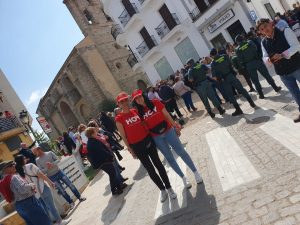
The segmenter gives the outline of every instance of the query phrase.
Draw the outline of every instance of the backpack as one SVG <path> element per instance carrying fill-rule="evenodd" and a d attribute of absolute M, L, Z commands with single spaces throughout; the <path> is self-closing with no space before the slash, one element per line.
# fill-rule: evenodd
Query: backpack
<path fill-rule="evenodd" d="M 0 181 L 0 192 L 7 202 L 12 203 L 14 199 L 14 195 L 12 191 L 11 190 L 10 186 L 11 180 L 13 175 L 9 175 L 5 177 L 1 180 Z"/>

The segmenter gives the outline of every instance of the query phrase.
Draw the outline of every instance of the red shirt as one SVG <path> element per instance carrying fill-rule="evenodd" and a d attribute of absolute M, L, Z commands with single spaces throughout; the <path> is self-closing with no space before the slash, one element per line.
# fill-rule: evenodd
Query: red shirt
<path fill-rule="evenodd" d="M 152 112 L 148 107 L 143 108 L 145 113 L 144 116 L 144 120 L 149 130 L 153 128 L 162 122 L 165 121 L 167 122 L 167 130 L 169 130 L 172 126 L 165 116 L 164 115 L 162 111 L 165 107 L 158 99 L 154 99 L 151 101 L 154 105 L 154 108 Z M 159 134 L 150 133 L 153 135 L 151 136 L 158 136 Z"/>
<path fill-rule="evenodd" d="M 125 113 L 121 112 L 115 117 L 115 121 L 120 123 L 123 125 L 127 139 L 129 144 L 134 144 L 139 142 L 146 138 L 149 134 L 148 130 L 146 128 L 140 118 L 136 110 L 131 108 L 129 113 Z"/>

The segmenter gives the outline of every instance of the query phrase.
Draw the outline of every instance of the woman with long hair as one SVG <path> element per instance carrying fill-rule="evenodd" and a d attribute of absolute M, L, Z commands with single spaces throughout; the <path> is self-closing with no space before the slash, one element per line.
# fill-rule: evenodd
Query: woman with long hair
<path fill-rule="evenodd" d="M 168 162 L 173 169 L 183 180 L 184 184 L 188 189 L 192 186 L 180 168 L 174 157 L 172 152 L 171 147 L 176 153 L 194 173 L 195 179 L 198 184 L 203 182 L 203 181 L 191 158 L 184 148 L 181 142 L 178 137 L 180 134 L 181 126 L 175 123 L 175 122 L 167 111 L 164 105 L 159 101 L 155 99 L 151 101 L 143 96 L 141 90 L 137 90 L 132 93 L 132 98 L 134 105 L 137 109 L 139 116 L 144 122 L 149 130 L 153 138 L 156 145 Z"/>
<path fill-rule="evenodd" d="M 121 136 L 129 152 L 132 154 L 133 158 L 138 158 L 147 171 L 150 177 L 160 190 L 160 201 L 163 202 L 167 199 L 168 194 L 174 200 L 177 196 L 171 187 L 170 182 L 165 169 L 160 159 L 155 145 L 148 131 L 145 127 L 136 110 L 130 108 L 129 98 L 127 93 L 123 92 L 117 96 L 117 102 L 119 106 L 122 110 L 116 117 L 116 125 Z M 155 170 L 155 168 L 159 171 L 159 176 Z"/>
<path fill-rule="evenodd" d="M 49 217 L 54 219 L 56 225 L 64 225 L 68 224 L 71 220 L 71 219 L 66 220 L 62 220 L 62 219 L 54 203 L 53 197 L 50 188 L 55 188 L 55 184 L 34 164 L 32 163 L 26 164 L 26 160 L 24 156 L 22 155 L 17 155 L 15 158 L 15 163 L 16 163 L 15 167 L 18 174 L 28 182 L 31 183 L 35 184 L 36 190 L 35 197 L 40 200 L 41 203 L 44 208 L 48 213 Z"/>

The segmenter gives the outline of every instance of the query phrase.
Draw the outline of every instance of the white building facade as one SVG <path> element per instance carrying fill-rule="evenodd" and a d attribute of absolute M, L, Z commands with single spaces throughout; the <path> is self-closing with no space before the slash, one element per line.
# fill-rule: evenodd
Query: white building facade
<path fill-rule="evenodd" d="M 128 47 L 134 54 L 138 62 L 133 68 L 135 70 L 144 70 L 153 84 L 162 79 L 165 79 L 176 71 L 181 69 L 189 58 L 198 59 L 208 55 L 209 51 L 212 47 L 223 48 L 227 42 L 233 42 L 236 35 L 245 32 L 249 32 L 250 28 L 254 26 L 257 19 L 262 18 L 273 18 L 276 12 L 282 13 L 286 10 L 291 9 L 293 1 L 289 0 L 252 0 L 248 2 L 247 0 L 102 0 L 103 6 L 105 13 L 109 15 L 115 23 L 114 34 L 118 44 Z"/>

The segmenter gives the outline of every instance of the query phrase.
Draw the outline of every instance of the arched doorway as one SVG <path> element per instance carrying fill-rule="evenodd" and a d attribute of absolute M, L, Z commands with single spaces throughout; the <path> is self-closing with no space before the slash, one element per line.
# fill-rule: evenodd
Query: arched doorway
<path fill-rule="evenodd" d="M 60 109 L 66 125 L 66 127 L 75 126 L 77 127 L 79 124 L 79 122 L 70 108 L 68 104 L 62 101 L 60 104 Z"/>

